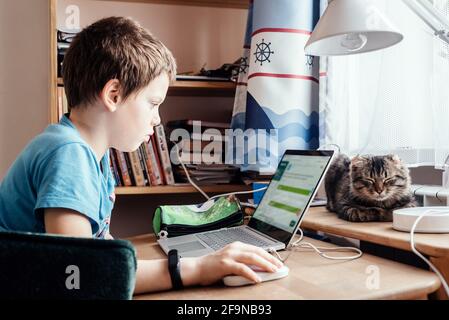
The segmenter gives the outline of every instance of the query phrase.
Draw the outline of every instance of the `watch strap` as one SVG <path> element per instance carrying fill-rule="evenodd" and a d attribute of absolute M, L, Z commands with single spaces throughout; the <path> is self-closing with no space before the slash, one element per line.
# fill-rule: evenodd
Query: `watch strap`
<path fill-rule="evenodd" d="M 173 289 L 178 290 L 183 288 L 184 287 L 182 281 L 180 271 L 180 258 L 177 249 L 173 249 L 169 251 L 168 256 L 168 267 Z"/>

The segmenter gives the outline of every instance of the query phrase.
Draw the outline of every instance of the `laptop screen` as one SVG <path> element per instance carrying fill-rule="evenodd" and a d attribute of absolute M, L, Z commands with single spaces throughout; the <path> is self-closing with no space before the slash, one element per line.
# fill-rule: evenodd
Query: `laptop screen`
<path fill-rule="evenodd" d="M 313 198 L 333 155 L 333 151 L 287 151 L 280 163 L 275 174 L 258 207 L 249 223 L 250 227 L 286 244 L 290 241 L 300 222 L 306 209 Z"/>

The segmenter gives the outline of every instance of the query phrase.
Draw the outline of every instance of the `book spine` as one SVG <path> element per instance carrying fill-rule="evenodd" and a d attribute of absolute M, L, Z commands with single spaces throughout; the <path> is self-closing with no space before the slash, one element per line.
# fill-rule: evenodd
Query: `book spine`
<path fill-rule="evenodd" d="M 140 165 L 141 166 L 145 182 L 145 186 L 150 186 L 151 184 L 149 177 L 148 169 L 146 163 L 144 156 L 144 152 L 142 151 L 143 145 L 141 145 L 137 151 L 136 151 L 139 157 Z"/>
<path fill-rule="evenodd" d="M 130 162 L 130 157 L 129 153 L 124 153 L 125 158 L 128 171 L 128 173 L 130 177 L 132 186 L 136 186 L 137 185 L 136 182 L 132 168 L 131 161 Z"/>
<path fill-rule="evenodd" d="M 153 135 L 150 142 L 147 145 L 151 163 L 154 175 L 156 181 L 156 185 L 162 185 L 164 184 L 164 180 L 162 172 L 162 168 L 160 162 L 156 146 L 155 139 L 154 135 Z"/>
<path fill-rule="evenodd" d="M 162 185 L 163 185 L 167 184 L 163 172 L 162 164 L 161 163 L 161 159 L 160 159 L 157 145 L 158 143 L 155 134 L 152 137 L 152 142 L 151 140 L 154 153 L 153 151 L 156 160 L 156 164 L 159 171 L 160 176 L 162 180 Z"/>
<path fill-rule="evenodd" d="M 158 125 L 160 126 L 155 127 L 155 132 L 158 150 L 163 170 L 163 174 L 167 185 L 171 185 L 175 184 L 175 182 L 172 168 L 169 154 L 168 150 L 168 146 L 163 125 Z"/>
<path fill-rule="evenodd" d="M 143 155 L 147 170 L 148 175 L 150 182 L 151 185 L 157 185 L 156 176 L 155 178 L 154 170 L 153 166 L 151 162 L 151 157 L 149 151 L 148 143 L 143 143 L 141 147 L 142 155 Z"/>
<path fill-rule="evenodd" d="M 145 181 L 142 168 L 141 167 L 138 153 L 137 151 L 133 151 L 133 152 L 128 153 L 130 160 L 132 170 L 135 180 L 136 186 L 140 187 L 145 186 Z"/>
<path fill-rule="evenodd" d="M 118 166 L 121 174 L 121 177 L 123 181 L 123 185 L 129 187 L 127 186 L 132 186 L 133 184 L 130 177 L 124 153 L 121 152 L 117 150 L 113 150 L 114 153 L 116 157 Z"/>
<path fill-rule="evenodd" d="M 110 158 L 110 166 L 114 176 L 116 184 L 116 186 L 122 186 L 123 184 L 120 177 L 119 171 L 117 166 L 117 162 L 113 151 L 112 148 L 109 152 Z"/>
<path fill-rule="evenodd" d="M 69 112 L 68 102 L 67 97 L 63 86 L 62 88 L 63 104 L 63 109 L 62 107 L 63 114 L 65 114 Z"/>

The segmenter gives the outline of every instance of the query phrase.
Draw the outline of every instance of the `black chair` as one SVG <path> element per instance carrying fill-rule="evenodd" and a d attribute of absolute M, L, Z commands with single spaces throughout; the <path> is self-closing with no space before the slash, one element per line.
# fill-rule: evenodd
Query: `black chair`
<path fill-rule="evenodd" d="M 84 300 L 93 299 L 128 300 L 132 298 L 135 284 L 136 262 L 136 252 L 130 242 L 121 240 L 103 240 L 65 237 L 51 235 L 14 232 L 0 232 L 0 299 L 71 299 Z"/>

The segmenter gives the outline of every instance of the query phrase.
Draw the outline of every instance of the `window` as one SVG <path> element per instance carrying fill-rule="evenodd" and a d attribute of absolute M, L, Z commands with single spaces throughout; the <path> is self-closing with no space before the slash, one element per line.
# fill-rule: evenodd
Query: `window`
<path fill-rule="evenodd" d="M 339 57 L 321 58 L 321 68 L 327 73 L 327 77 L 321 78 L 320 89 L 320 145 L 336 144 L 341 147 L 341 151 L 349 155 L 364 154 L 378 154 L 397 153 L 411 166 L 434 165 L 441 168 L 449 154 L 449 46 L 433 35 L 433 31 L 401 1 L 379 0 L 385 13 L 389 18 L 404 35 L 404 39 L 400 44 L 384 50 L 358 55 Z M 434 0 L 434 6 L 449 18 L 449 0 Z"/>

